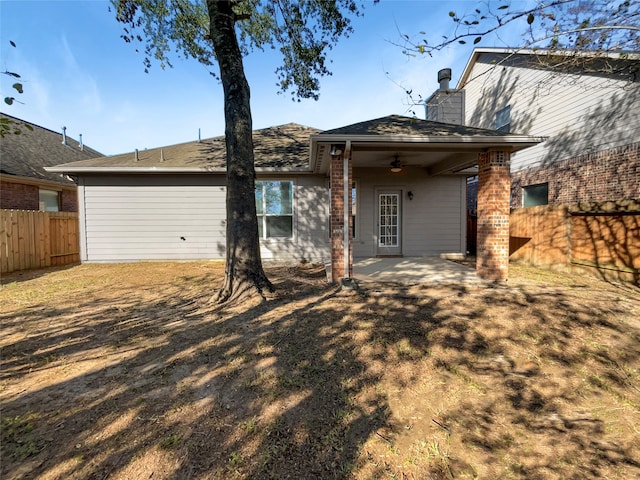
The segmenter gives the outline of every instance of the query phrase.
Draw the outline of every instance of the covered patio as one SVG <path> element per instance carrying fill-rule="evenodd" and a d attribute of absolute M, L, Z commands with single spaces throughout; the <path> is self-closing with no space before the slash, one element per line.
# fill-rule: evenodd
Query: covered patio
<path fill-rule="evenodd" d="M 510 173 L 510 154 L 541 142 L 542 138 L 396 116 L 389 116 L 311 135 L 311 164 L 314 171 L 328 174 L 330 191 L 330 217 L 331 281 L 346 283 L 352 278 L 366 279 L 375 276 L 378 280 L 423 282 L 429 278 L 460 280 L 473 277 L 493 281 L 507 280 L 508 276 Z M 474 174 L 479 176 L 478 204 L 477 261 L 475 273 L 438 257 L 449 255 L 465 256 L 466 251 L 466 176 Z"/>
<path fill-rule="evenodd" d="M 409 285 L 418 284 L 470 284 L 482 282 L 475 269 L 438 256 L 424 256 L 422 257 L 409 257 L 397 258 L 391 257 L 373 258 L 355 258 L 353 264 L 353 273 L 352 277 L 360 282 L 377 282 Z"/>

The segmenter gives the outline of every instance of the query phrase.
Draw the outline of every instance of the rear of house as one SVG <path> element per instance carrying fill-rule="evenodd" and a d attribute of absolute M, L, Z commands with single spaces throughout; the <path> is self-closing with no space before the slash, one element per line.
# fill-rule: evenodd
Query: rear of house
<path fill-rule="evenodd" d="M 226 238 L 226 202 L 225 149 L 224 136 L 199 141 L 74 163 L 57 169 L 77 174 L 81 225 L 80 239 L 81 260 L 85 262 L 120 262 L 125 261 L 219 259 L 225 258 Z M 327 258 L 328 224 L 326 181 L 324 175 L 315 175 L 308 170 L 309 135 L 317 130 L 298 125 L 290 124 L 254 132 L 256 163 L 256 197 L 263 259 L 320 261 Z"/>
<path fill-rule="evenodd" d="M 497 159 L 501 184 L 508 180 L 508 154 L 539 142 L 535 138 L 397 116 L 389 116 L 322 132 L 302 125 L 290 124 L 253 131 L 256 179 L 255 194 L 262 259 L 330 263 L 337 279 L 350 276 L 353 257 L 452 255 L 463 257 L 466 252 L 466 170 L 482 160 Z M 153 260 L 223 259 L 226 255 L 226 157 L 224 136 L 215 138 L 50 167 L 51 171 L 72 174 L 78 178 L 81 260 L 85 262 L 111 262 Z M 508 198 L 493 203 L 507 205 Z"/>

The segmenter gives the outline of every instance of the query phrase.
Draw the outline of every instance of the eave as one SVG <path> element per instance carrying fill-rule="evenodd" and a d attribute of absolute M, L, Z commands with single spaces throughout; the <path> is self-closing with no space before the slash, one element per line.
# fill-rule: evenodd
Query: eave
<path fill-rule="evenodd" d="M 77 166 L 70 165 L 66 166 L 47 167 L 44 169 L 51 172 L 71 174 L 152 174 L 198 174 L 203 173 L 225 175 L 227 170 L 223 168 L 193 167 L 163 167 L 147 166 L 143 167 L 121 166 L 95 167 L 97 166 Z M 303 167 L 299 168 L 263 167 L 255 167 L 256 174 L 306 174 L 313 173 L 309 168 Z"/>
<path fill-rule="evenodd" d="M 65 189 L 70 190 L 74 190 L 78 187 L 73 183 L 57 182 L 47 179 L 39 179 L 31 177 L 19 176 L 20 175 L 2 174 L 0 172 L 0 181 L 10 183 L 14 183 L 44 187 L 51 190 L 61 191 Z"/>
<path fill-rule="evenodd" d="M 496 149 L 514 152 L 533 146 L 545 140 L 545 138 L 525 135 L 489 135 L 485 136 L 475 135 L 404 136 L 400 135 L 353 135 L 317 134 L 311 136 L 311 165 L 313 170 L 319 173 L 328 173 L 330 145 L 341 145 L 349 141 L 351 145 L 353 167 L 388 167 L 391 157 L 397 155 L 403 164 L 422 167 L 433 175 L 454 173 L 476 165 L 478 153 Z"/>

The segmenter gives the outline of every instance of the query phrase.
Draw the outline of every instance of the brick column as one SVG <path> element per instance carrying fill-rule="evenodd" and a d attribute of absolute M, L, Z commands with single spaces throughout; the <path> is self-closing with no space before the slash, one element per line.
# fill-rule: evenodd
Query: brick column
<path fill-rule="evenodd" d="M 345 277 L 344 272 L 344 234 L 345 230 L 344 219 L 344 174 L 343 155 L 331 156 L 330 175 L 330 183 L 331 193 L 330 206 L 331 222 L 330 227 L 331 249 L 332 281 L 338 282 Z M 352 274 L 352 235 L 349 230 L 349 278 Z M 348 185 L 352 185 L 352 167 L 349 160 L 348 177 Z M 348 191 L 349 204 L 348 202 L 349 214 L 349 219 L 351 216 L 351 187 Z M 349 222 L 345 228 L 351 229 L 351 222 Z"/>
<path fill-rule="evenodd" d="M 476 271 L 481 278 L 498 281 L 508 279 L 509 250 L 510 181 L 510 153 L 506 151 L 490 151 L 479 154 L 478 161 L 479 172 L 477 204 L 478 217 L 477 224 L 477 258 Z"/>

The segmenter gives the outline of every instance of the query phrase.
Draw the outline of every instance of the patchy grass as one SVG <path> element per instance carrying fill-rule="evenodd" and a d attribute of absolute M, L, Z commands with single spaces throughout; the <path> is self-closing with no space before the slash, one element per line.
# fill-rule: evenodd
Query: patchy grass
<path fill-rule="evenodd" d="M 321 266 L 271 267 L 267 272 L 282 293 L 263 305 L 238 305 L 223 310 L 207 303 L 215 287 L 221 284 L 223 265 L 215 262 L 90 265 L 9 275 L 2 279 L 0 399 L 2 406 L 1 478 L 85 479 L 176 478 L 466 479 L 633 478 L 640 476 L 640 297 L 639 289 L 604 283 L 599 280 L 513 265 L 508 286 L 381 286 L 360 292 L 340 291 L 325 283 Z"/>

